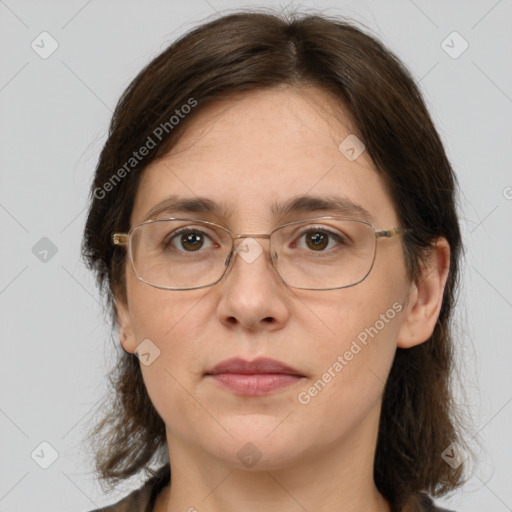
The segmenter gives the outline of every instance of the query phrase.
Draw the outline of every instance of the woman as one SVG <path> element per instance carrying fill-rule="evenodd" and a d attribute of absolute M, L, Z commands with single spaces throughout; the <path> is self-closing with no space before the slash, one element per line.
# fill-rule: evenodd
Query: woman
<path fill-rule="evenodd" d="M 312 15 L 286 19 L 264 12 L 240 12 L 211 21 L 184 35 L 150 63 L 129 86 L 119 102 L 96 170 L 84 239 L 84 255 L 106 293 L 123 350 L 113 382 L 116 397 L 96 432 L 98 473 L 105 482 L 116 483 L 155 463 L 159 468 L 144 486 L 106 510 L 113 511 L 371 511 L 438 511 L 429 495 L 443 495 L 461 484 L 464 464 L 449 383 L 452 365 L 451 319 L 461 241 L 455 206 L 455 178 L 441 142 L 413 79 L 396 57 L 379 42 L 347 21 Z"/>

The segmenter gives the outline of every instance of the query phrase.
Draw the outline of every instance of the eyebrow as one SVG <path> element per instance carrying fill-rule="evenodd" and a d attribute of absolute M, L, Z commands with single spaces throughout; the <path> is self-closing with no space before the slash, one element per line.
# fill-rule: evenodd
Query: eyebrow
<path fill-rule="evenodd" d="M 341 215 L 370 222 L 374 220 L 371 214 L 363 207 L 345 197 L 334 195 L 322 196 L 300 195 L 292 198 L 283 203 L 274 202 L 271 209 L 273 216 L 277 218 L 285 218 L 297 213 L 324 213 L 331 212 L 336 215 Z M 180 197 L 176 195 L 171 195 L 151 208 L 146 214 L 143 221 L 147 221 L 163 214 L 193 213 L 212 214 L 221 218 L 227 218 L 233 215 L 233 209 L 225 203 L 218 203 L 206 197 Z"/>

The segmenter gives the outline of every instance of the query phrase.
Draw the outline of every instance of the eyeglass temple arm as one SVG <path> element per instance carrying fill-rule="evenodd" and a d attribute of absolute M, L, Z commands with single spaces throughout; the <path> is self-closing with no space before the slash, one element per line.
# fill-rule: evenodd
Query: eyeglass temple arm
<path fill-rule="evenodd" d="M 393 229 L 377 231 L 375 233 L 376 237 L 385 237 L 390 238 L 397 235 L 402 235 L 411 231 L 411 229 L 405 228 L 391 228 Z"/>
<path fill-rule="evenodd" d="M 112 241 L 113 245 L 120 245 L 118 246 L 126 245 L 128 244 L 129 236 L 128 234 L 124 233 L 114 233 L 112 236 Z"/>

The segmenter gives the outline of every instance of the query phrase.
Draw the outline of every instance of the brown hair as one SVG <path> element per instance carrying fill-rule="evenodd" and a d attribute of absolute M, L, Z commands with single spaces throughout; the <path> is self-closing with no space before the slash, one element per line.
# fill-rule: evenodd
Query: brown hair
<path fill-rule="evenodd" d="M 335 96 L 351 118 L 381 176 L 386 182 L 401 224 L 413 229 L 403 240 L 409 279 L 416 280 L 435 237 L 444 236 L 451 246 L 450 272 L 438 321 L 430 340 L 411 349 L 398 349 L 385 387 L 374 468 L 375 485 L 397 511 L 416 502 L 419 490 L 442 496 L 462 483 L 463 466 L 454 469 L 442 459 L 441 452 L 460 437 L 451 391 L 453 355 L 450 322 L 457 282 L 461 239 L 455 204 L 455 178 L 442 144 L 414 80 L 398 58 L 371 35 L 345 20 L 315 14 L 286 16 L 252 10 L 223 16 L 201 25 L 178 39 L 144 68 L 124 92 L 114 112 L 108 138 L 102 150 L 91 190 L 91 201 L 83 239 L 83 255 L 95 274 L 111 308 L 114 327 L 116 323 L 114 298 L 124 300 L 125 251 L 111 245 L 112 231 L 129 231 L 130 217 L 142 169 L 171 150 L 196 112 L 210 102 L 257 89 L 287 85 L 295 87 L 315 86 Z M 136 356 L 122 352 L 111 381 L 116 396 L 91 436 L 97 440 L 96 465 L 101 479 L 115 483 L 139 472 L 158 455 L 163 456 L 166 446 L 164 423 L 155 410 L 145 388 Z M 132 153 L 150 143 L 159 141 L 139 162 Z M 177 123 L 170 118 L 184 112 Z M 182 106 L 197 105 L 187 110 Z"/>

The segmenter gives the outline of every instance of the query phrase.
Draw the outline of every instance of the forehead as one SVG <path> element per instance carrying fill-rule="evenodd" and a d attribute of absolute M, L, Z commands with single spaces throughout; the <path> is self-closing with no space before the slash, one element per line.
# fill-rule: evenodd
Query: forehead
<path fill-rule="evenodd" d="M 142 221 L 170 197 L 187 199 L 208 198 L 220 208 L 211 216 L 217 221 L 229 221 L 234 229 L 237 221 L 255 229 L 267 229 L 286 210 L 285 205 L 300 197 L 333 198 L 352 203 L 366 210 L 378 225 L 396 221 L 395 212 L 383 182 L 366 150 L 356 158 L 345 150 L 348 146 L 360 151 L 360 138 L 352 122 L 332 96 L 318 89 L 311 88 L 299 90 L 287 87 L 260 90 L 207 105 L 195 113 L 180 140 L 165 157 L 150 164 L 141 178 L 132 215 L 132 225 Z"/>

